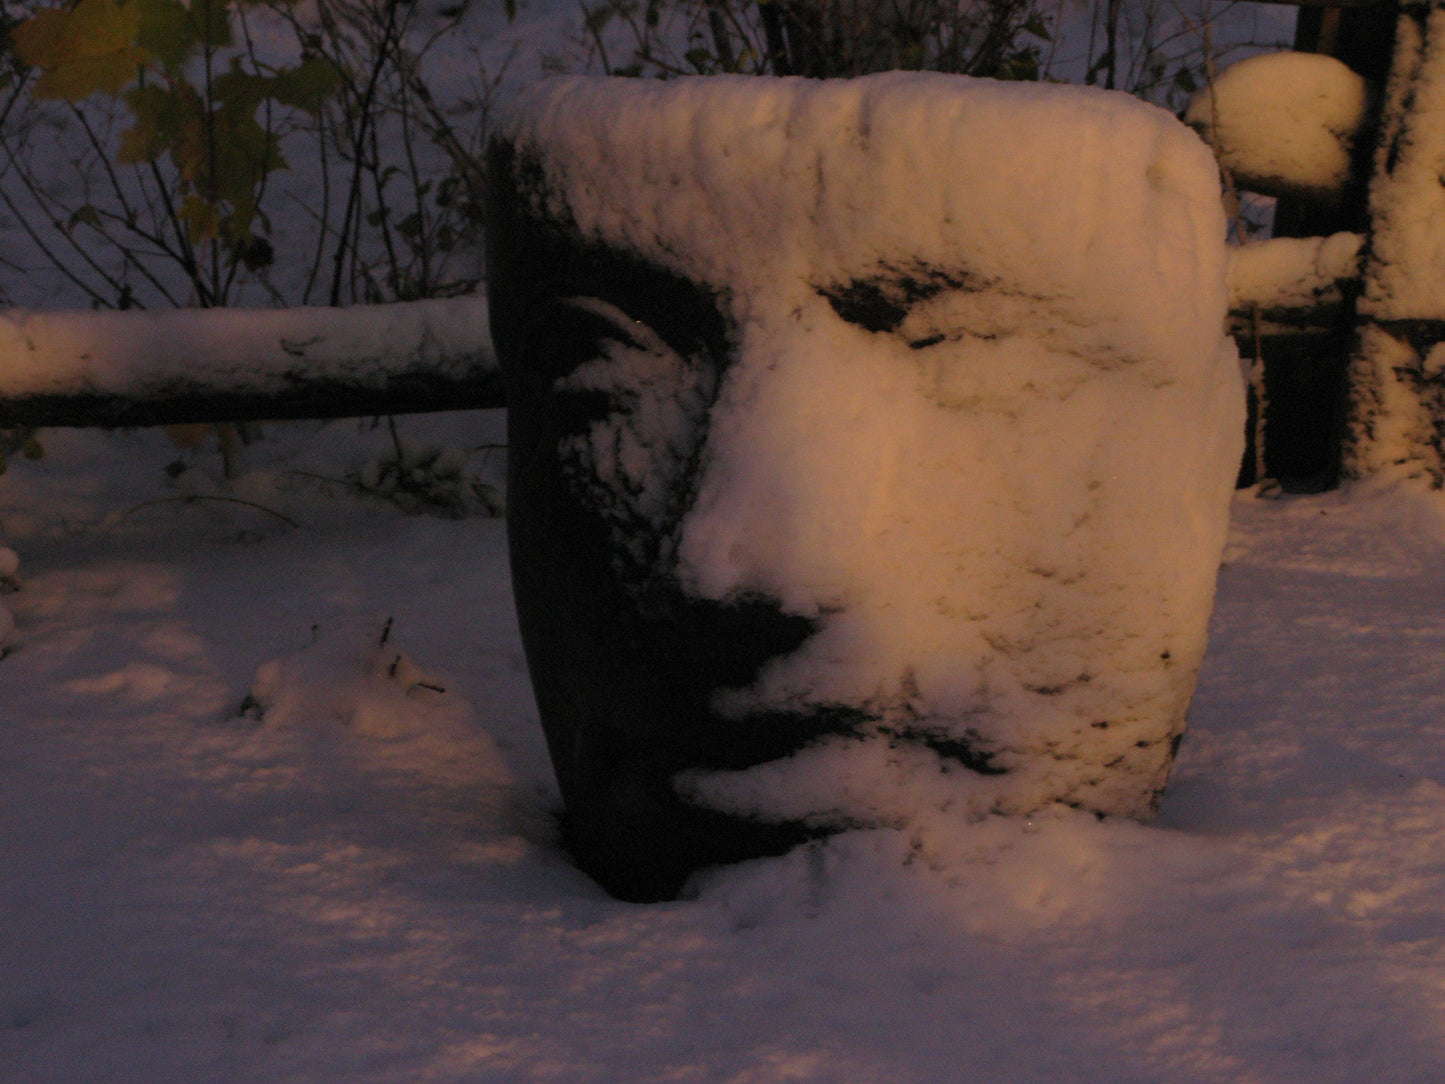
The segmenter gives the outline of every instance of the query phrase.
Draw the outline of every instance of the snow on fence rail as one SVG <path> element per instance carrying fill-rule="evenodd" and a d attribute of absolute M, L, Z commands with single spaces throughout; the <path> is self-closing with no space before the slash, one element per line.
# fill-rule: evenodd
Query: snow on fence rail
<path fill-rule="evenodd" d="M 490 338 L 486 297 L 478 296 L 347 308 L 298 308 L 278 310 L 195 309 L 111 312 L 0 311 L 0 426 L 116 426 L 268 418 L 323 417 L 501 406 L 504 398 Z"/>
<path fill-rule="evenodd" d="M 196 309 L 115 312 L 11 310 L 0 312 L 0 426 L 119 426 L 271 418 L 325 417 L 505 406 L 505 400 L 489 333 L 487 297 L 481 296 L 345 308 L 299 308 L 276 310 Z M 1230 278 L 1231 306 L 1239 326 L 1254 312 L 1293 326 L 1325 322 L 1351 283 L 1358 281 L 1361 237 L 1345 233 L 1331 238 L 1261 242 L 1235 251 Z"/>

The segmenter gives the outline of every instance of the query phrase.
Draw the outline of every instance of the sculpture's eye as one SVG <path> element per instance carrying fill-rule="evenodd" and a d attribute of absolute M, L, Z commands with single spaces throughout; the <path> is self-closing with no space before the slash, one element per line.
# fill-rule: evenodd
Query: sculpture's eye
<path fill-rule="evenodd" d="M 1081 329 L 1087 333 L 1089 320 L 1075 311 L 1075 299 L 1066 293 L 1055 293 L 958 268 L 945 269 L 884 267 L 875 273 L 840 284 L 815 287 L 841 319 L 872 332 L 894 336 L 916 352 L 953 343 L 964 343 L 993 368 L 1017 354 L 1025 341 L 1023 352 L 1033 360 L 1040 350 L 1053 351 L 1064 357 L 1086 357 L 1091 364 L 1107 368 L 1131 358 L 1111 342 L 1107 326 L 1096 327 L 1092 350 L 1081 354 L 1078 348 Z"/>
<path fill-rule="evenodd" d="M 596 357 L 577 366 L 572 372 L 557 381 L 556 391 L 604 392 L 617 405 L 627 405 L 652 392 L 680 393 L 695 385 L 700 393 L 710 397 L 715 380 L 711 367 L 701 357 L 684 358 L 647 324 L 607 301 L 590 297 L 563 298 L 558 304 L 595 318 Z"/>
<path fill-rule="evenodd" d="M 1000 284 L 963 269 L 907 268 L 882 267 L 874 274 L 849 281 L 816 288 L 841 319 L 872 332 L 896 334 L 915 350 L 966 337 L 992 339 L 1023 313 L 1000 313 L 1000 298 L 1021 297 L 1002 288 Z"/>
<path fill-rule="evenodd" d="M 930 268 L 923 266 L 897 268 L 885 265 L 872 274 L 842 283 L 816 287 L 818 293 L 827 299 L 840 318 L 873 332 L 894 332 L 900 329 L 909 315 L 918 305 L 942 294 L 961 291 L 975 292 L 989 285 L 967 270 Z"/>
<path fill-rule="evenodd" d="M 575 397 L 585 406 L 558 445 L 558 459 L 579 501 L 606 522 L 616 553 L 627 567 L 619 569 L 629 582 L 650 582 L 673 558 L 676 528 L 691 498 L 699 449 L 706 433 L 706 417 L 717 383 L 716 370 L 707 357 L 681 355 L 647 325 L 610 302 L 590 297 L 563 298 L 558 305 L 586 317 L 592 337 L 591 356 L 554 382 L 553 391 L 561 397 Z"/>

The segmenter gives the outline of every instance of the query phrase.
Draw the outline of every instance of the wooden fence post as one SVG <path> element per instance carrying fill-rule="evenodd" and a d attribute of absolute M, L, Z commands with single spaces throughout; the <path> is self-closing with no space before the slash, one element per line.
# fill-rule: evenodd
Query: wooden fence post
<path fill-rule="evenodd" d="M 1247 451 L 1241 485 L 1271 480 L 1289 492 L 1312 492 L 1333 488 L 1340 478 L 1350 392 L 1346 381 L 1355 342 L 1355 288 L 1347 288 L 1330 321 L 1323 326 L 1285 329 L 1262 334 L 1255 328 L 1245 328 L 1240 347 L 1249 356 L 1258 350 L 1263 370 L 1251 394 L 1251 446 L 1258 435 L 1264 447 Z M 1389 72 L 1397 11 L 1393 4 L 1364 0 L 1344 3 L 1299 5 L 1294 50 L 1333 56 L 1376 86 L 1383 87 Z M 1326 207 L 1298 197 L 1281 196 L 1276 205 L 1273 236 L 1289 238 L 1324 237 L 1343 232 L 1364 233 L 1368 228 L 1367 200 L 1376 125 L 1373 121 L 1355 142 L 1354 181 L 1337 204 Z M 1263 463 L 1263 477 L 1258 477 L 1258 463 Z"/>

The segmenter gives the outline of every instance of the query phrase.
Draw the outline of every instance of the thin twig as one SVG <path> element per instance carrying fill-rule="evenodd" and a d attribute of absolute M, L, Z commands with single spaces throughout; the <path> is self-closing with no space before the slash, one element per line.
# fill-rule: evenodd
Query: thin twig
<path fill-rule="evenodd" d="M 160 498 L 140 503 L 124 512 L 120 518 L 125 518 L 145 508 L 173 503 L 182 503 L 189 504 L 204 501 L 237 504 L 270 514 L 293 528 L 301 529 L 303 525 L 290 517 L 276 510 L 260 504 L 240 498 L 211 495 L 189 494 L 180 496 Z"/>

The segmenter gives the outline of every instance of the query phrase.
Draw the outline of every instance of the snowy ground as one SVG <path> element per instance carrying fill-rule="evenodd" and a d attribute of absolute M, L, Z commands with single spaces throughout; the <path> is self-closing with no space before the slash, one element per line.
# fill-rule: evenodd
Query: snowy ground
<path fill-rule="evenodd" d="M 1164 812 L 1153 827 L 1072 815 L 958 825 L 922 840 L 873 831 L 701 878 L 687 900 L 645 907 L 615 903 L 575 870 L 556 844 L 556 797 L 512 617 L 503 525 L 471 489 L 465 519 L 418 514 L 361 493 L 344 479 L 392 447 L 387 431 L 356 422 L 271 427 L 229 485 L 209 455 L 172 480 L 164 468 L 182 455 L 162 433 L 45 432 L 46 458 L 14 463 L 0 482 L 0 541 L 19 552 L 23 590 L 2 600 L 18 621 L 18 647 L 0 662 L 0 1084 L 514 1081 L 887 1082 L 1420 1082 L 1445 1079 L 1445 673 L 1445 502 L 1389 486 L 1278 502 L 1240 494 L 1202 683 Z M 516 25 L 480 8 L 488 71 L 528 80 L 577 19 L 570 3 L 534 4 Z M 469 477 L 500 482 L 499 414 L 403 419 L 406 448 L 436 441 L 464 452 Z M 53 297 L 50 280 L 20 259 L 39 297 Z"/>
<path fill-rule="evenodd" d="M 1173 785 L 1155 826 L 1068 816 L 968 825 L 922 842 L 874 831 L 703 878 L 689 900 L 647 907 L 614 903 L 566 862 L 552 830 L 556 802 L 514 628 L 500 519 L 412 514 L 331 481 L 391 446 L 386 430 L 342 422 L 273 428 L 228 489 L 203 455 L 174 482 L 163 470 L 179 454 L 160 433 L 49 433 L 45 460 L 15 464 L 0 483 L 0 536 L 20 552 L 24 590 L 7 598 L 22 636 L 0 678 L 0 1082 L 740 1081 L 1431 1081 L 1445 1078 L 1445 673 L 1445 505 L 1435 496 L 1387 487 L 1276 501 L 1240 494 L 1207 663 Z M 404 446 L 435 439 L 465 451 L 473 475 L 496 480 L 499 415 L 404 419 Z"/>

